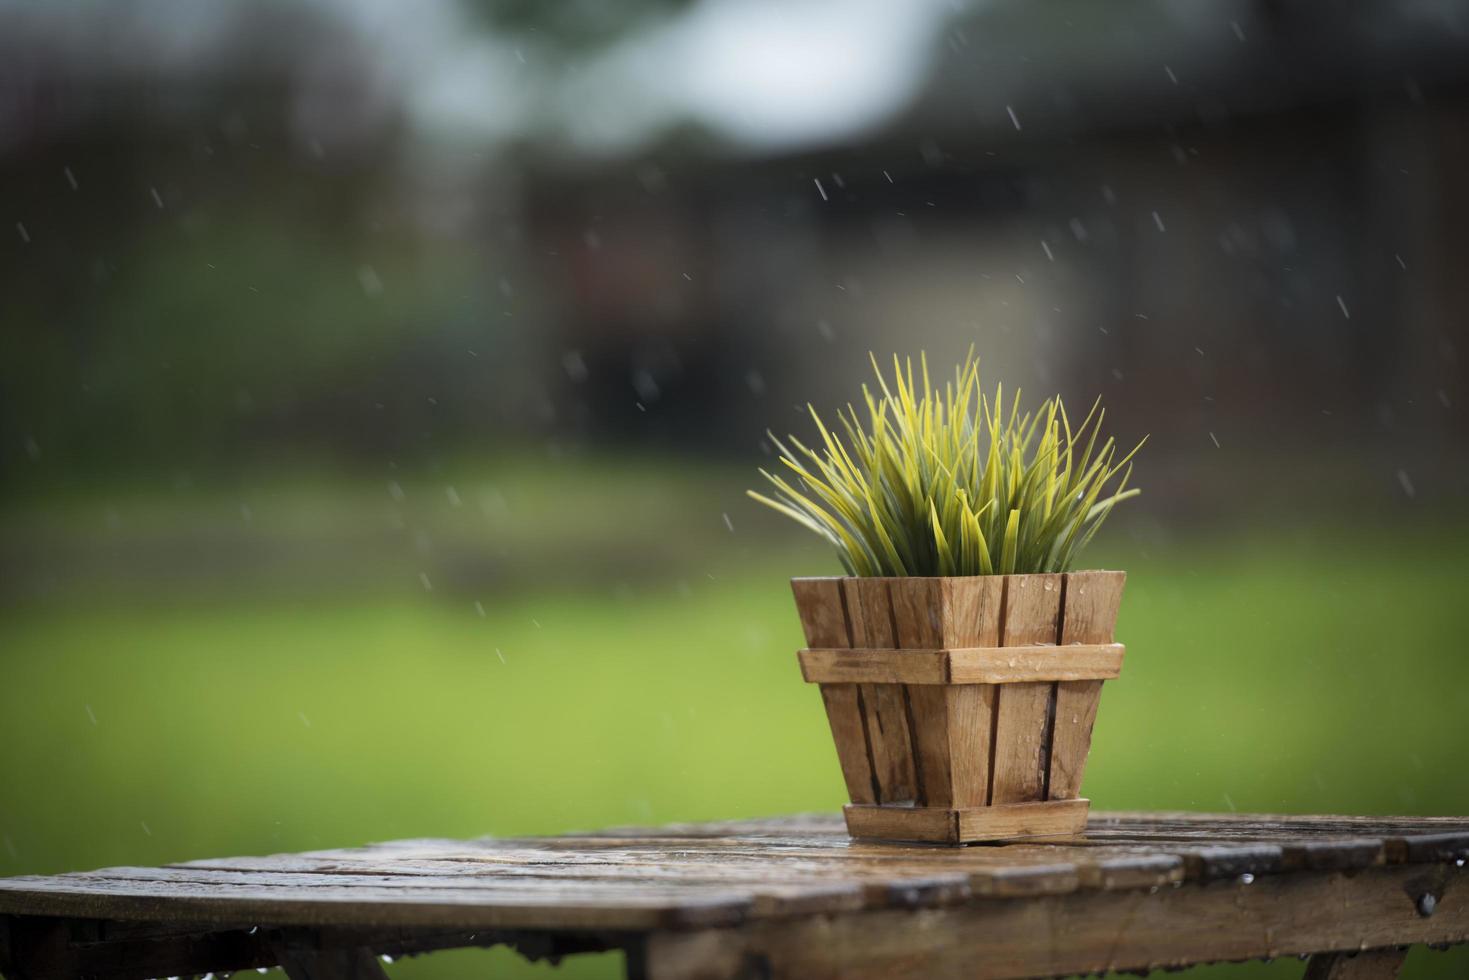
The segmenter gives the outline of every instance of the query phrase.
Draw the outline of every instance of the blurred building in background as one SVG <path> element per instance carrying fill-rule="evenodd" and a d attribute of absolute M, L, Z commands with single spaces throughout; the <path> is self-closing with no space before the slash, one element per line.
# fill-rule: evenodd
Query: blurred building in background
<path fill-rule="evenodd" d="M 1373 492 L 1397 492 L 1396 467 L 1433 468 L 1425 486 L 1463 489 L 1462 371 L 1469 293 L 1459 269 L 1469 255 L 1469 4 L 1441 2 L 1128 4 L 651 2 L 627 8 L 487 2 L 172 5 L 139 0 L 86 13 L 25 3 L 0 5 L 0 313 L 5 339 L 0 458 L 8 485 L 47 488 L 122 470 L 228 472 L 279 459 L 418 462 L 504 445 L 621 446 L 753 456 L 765 427 L 801 426 L 795 405 L 836 406 L 852 396 L 868 355 L 930 351 L 940 365 L 974 343 L 998 382 L 1085 402 L 1101 393 L 1126 438 L 1152 432 L 1158 472 L 1233 445 L 1264 461 L 1295 452 L 1371 465 Z"/>

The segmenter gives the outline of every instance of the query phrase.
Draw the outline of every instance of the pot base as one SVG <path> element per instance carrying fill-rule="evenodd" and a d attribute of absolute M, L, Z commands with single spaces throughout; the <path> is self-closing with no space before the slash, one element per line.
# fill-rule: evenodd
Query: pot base
<path fill-rule="evenodd" d="M 850 804 L 843 807 L 848 833 L 856 839 L 933 843 L 956 845 L 981 842 L 999 842 L 1053 836 L 1072 836 L 1085 832 L 1090 800 L 1077 799 L 1005 804 L 965 808 L 922 807 L 895 805 Z"/>

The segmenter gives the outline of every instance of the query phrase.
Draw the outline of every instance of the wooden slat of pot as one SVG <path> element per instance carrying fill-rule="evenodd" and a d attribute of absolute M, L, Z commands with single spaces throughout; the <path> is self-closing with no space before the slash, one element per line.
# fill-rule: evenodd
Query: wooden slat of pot
<path fill-rule="evenodd" d="M 869 803 L 876 801 L 874 776 L 865 733 L 865 723 L 857 685 L 853 683 L 821 684 L 821 693 L 849 798 L 853 803 Z M 839 648 L 851 646 L 850 628 L 840 578 L 798 578 L 792 580 L 792 587 L 807 643 L 812 646 Z"/>
<path fill-rule="evenodd" d="M 1054 708 L 1047 794 L 1049 799 L 1070 799 L 1079 796 L 1102 686 L 1101 680 L 1058 681 L 1054 693 Z M 1064 645 L 1106 643 L 1112 640 L 1126 576 L 1124 572 L 1104 571 L 1069 572 L 1065 578 L 1060 643 Z"/>
<path fill-rule="evenodd" d="M 982 806 L 988 804 L 994 723 L 998 686 L 991 684 L 968 684 L 946 688 L 944 692 L 948 710 L 949 739 L 952 762 L 952 805 L 956 807 Z M 1004 584 L 993 576 L 947 579 L 942 641 L 949 649 L 998 646 Z"/>
<path fill-rule="evenodd" d="M 899 683 L 909 685 L 973 685 L 1063 681 L 1117 678 L 1120 672 L 1125 647 L 1119 644 L 1074 644 L 1062 649 L 1051 643 L 1014 647 L 982 647 L 941 650 L 808 649 L 798 652 L 805 680 L 820 683 Z"/>
<path fill-rule="evenodd" d="M 950 728 L 947 700 L 941 689 L 934 689 L 931 681 L 928 686 L 907 684 L 903 688 L 910 728 L 909 738 L 914 757 L 915 801 L 921 807 L 947 807 L 952 805 Z M 916 666 L 919 660 L 936 669 L 937 676 L 946 678 L 948 657 L 943 653 L 934 654 L 930 652 L 943 646 L 942 629 L 944 598 L 943 580 L 934 578 L 895 579 L 888 584 L 897 646 L 904 650 L 896 653 L 903 667 Z"/>
<path fill-rule="evenodd" d="M 915 768 L 909 733 L 908 713 L 901 685 L 894 683 L 874 683 L 859 685 L 859 697 L 862 705 L 867 745 L 874 775 L 875 803 L 911 801 L 915 799 Z M 851 646 L 890 649 L 897 644 L 888 580 L 883 578 L 844 578 L 842 583 L 851 631 Z"/>
<path fill-rule="evenodd" d="M 991 685 L 933 687 L 950 681 L 947 653 L 936 664 L 935 680 L 907 677 L 905 690 L 912 724 L 910 738 L 914 747 L 917 802 L 922 806 L 966 807 L 986 804 L 995 691 Z M 992 577 L 894 579 L 891 590 L 898 645 L 903 648 L 993 646 L 998 643 L 1001 582 Z M 904 651 L 904 667 L 917 668 L 918 656 Z"/>
<path fill-rule="evenodd" d="M 1007 684 L 998 691 L 993 752 L 990 804 L 1038 801 L 1044 799 L 1047 757 L 1048 725 L 1052 685 L 1048 682 Z M 1053 643 L 1057 640 L 1063 581 L 1060 574 L 1006 575 L 1000 646 L 1008 646 Z"/>

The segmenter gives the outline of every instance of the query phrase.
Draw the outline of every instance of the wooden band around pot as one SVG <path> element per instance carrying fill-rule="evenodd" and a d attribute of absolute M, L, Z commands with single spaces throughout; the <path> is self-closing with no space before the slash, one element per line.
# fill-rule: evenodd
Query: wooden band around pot
<path fill-rule="evenodd" d="M 1115 679 L 1119 676 L 1125 648 L 1119 643 L 1054 645 L 1038 644 L 1019 646 L 924 650 L 918 649 L 859 649 L 825 648 L 802 649 L 798 655 L 805 681 L 815 683 L 904 684 L 930 685 L 1001 684 Z"/>
<path fill-rule="evenodd" d="M 850 836 L 861 839 L 912 841 L 954 845 L 958 844 L 1078 835 L 1085 832 L 1090 802 L 1082 797 L 1063 800 L 1001 804 L 963 808 L 915 807 L 863 804 L 844 806 L 845 820 Z"/>

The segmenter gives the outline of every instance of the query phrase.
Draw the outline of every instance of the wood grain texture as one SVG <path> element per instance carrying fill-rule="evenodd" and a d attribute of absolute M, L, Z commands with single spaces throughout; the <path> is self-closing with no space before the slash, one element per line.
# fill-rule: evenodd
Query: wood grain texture
<path fill-rule="evenodd" d="M 949 651 L 930 649 L 925 650 L 833 649 L 814 648 L 797 652 L 803 678 L 808 682 L 874 684 L 945 684 L 949 682 Z"/>
<path fill-rule="evenodd" d="M 1372 868 L 1353 875 L 1325 872 L 1263 878 L 1252 884 L 1153 890 L 1135 893 L 1124 903 L 1104 893 L 1081 891 L 1017 901 L 954 905 L 926 910 L 919 929 L 911 912 L 893 909 L 816 919 L 766 920 L 737 929 L 650 935 L 646 952 L 647 976 L 658 980 L 747 978 L 844 980 L 997 980 L 1172 968 L 1216 960 L 1242 960 L 1415 943 L 1458 943 L 1469 939 L 1469 876 L 1457 868 L 1447 876 L 1438 914 L 1423 918 L 1414 908 L 1415 871 L 1404 868 Z"/>
<path fill-rule="evenodd" d="M 877 800 L 877 786 L 867 739 L 864 706 L 856 683 L 822 684 L 821 694 L 849 798 L 853 803 L 871 803 Z M 845 648 L 851 646 L 851 630 L 840 578 L 796 578 L 791 584 L 806 641 L 812 647 Z"/>
<path fill-rule="evenodd" d="M 805 681 L 823 683 L 899 683 L 908 685 L 979 684 L 1001 684 L 1112 679 L 1120 675 L 1125 649 L 1121 644 L 1036 645 L 945 650 L 925 649 L 888 650 L 815 648 L 799 651 L 798 655 Z"/>
<path fill-rule="evenodd" d="M 1403 948 L 1389 948 L 1349 953 L 1327 953 L 1313 956 L 1308 964 L 1303 980 L 1396 980 L 1406 959 L 1407 950 Z"/>
<path fill-rule="evenodd" d="M 849 800 L 854 803 L 871 803 L 877 801 L 877 787 L 868 749 L 863 706 L 857 685 L 852 683 L 822 684 L 820 689 Z"/>
<path fill-rule="evenodd" d="M 1095 971 L 1108 965 L 1100 934 L 1122 938 L 1116 968 L 1264 955 L 1269 947 L 1281 955 L 1425 941 L 1458 942 L 1469 925 L 1469 880 L 1455 861 L 1469 856 L 1469 819 L 1437 818 L 1284 817 L 1243 814 L 1099 813 L 1089 819 L 1086 836 L 984 847 L 946 848 L 852 841 L 837 814 L 651 828 L 625 828 L 552 838 L 405 841 L 294 854 L 209 859 L 163 868 L 119 868 L 60 876 L 0 879 L 0 914 L 8 955 L 22 977 L 100 976 L 112 980 L 271 965 L 265 941 L 275 928 L 309 929 L 330 948 L 364 948 L 377 953 L 501 942 L 508 929 L 616 948 L 630 935 L 844 922 L 851 916 L 896 931 L 870 951 L 879 967 L 907 955 L 935 976 L 974 975 L 975 964 L 1004 964 L 1018 976 Z M 776 976 L 802 976 L 806 964 L 781 952 Z M 133 972 L 109 973 L 106 964 L 126 963 Z M 1421 915 L 1423 896 L 1433 897 L 1433 914 Z M 949 930 L 929 947 L 929 928 Z M 1153 931 L 1155 913 L 1169 928 Z"/>
<path fill-rule="evenodd" d="M 993 769 L 990 803 L 1014 803 L 1044 800 L 1048 756 L 1047 749 L 1052 687 L 1050 683 L 1028 682 L 1003 685 L 999 690 L 996 708 Z M 1004 600 L 1000 643 L 1002 647 L 1055 643 L 1058 637 L 1063 583 L 1062 575 L 1013 575 L 1004 577 Z"/>
<path fill-rule="evenodd" d="M 1002 583 L 993 577 L 887 579 L 896 640 L 911 727 L 910 736 L 915 766 L 915 801 L 922 806 L 949 807 L 979 806 L 987 802 L 990 750 L 995 691 L 989 687 L 932 689 L 933 677 L 942 675 L 941 684 L 953 681 L 949 655 L 936 664 L 919 651 L 936 648 L 992 646 L 998 644 Z"/>
<path fill-rule="evenodd" d="M 799 616 L 808 646 L 838 648 L 852 646 L 840 578 L 795 578 L 791 584 Z"/>
<path fill-rule="evenodd" d="M 1020 682 L 1038 681 L 1108 679 L 1119 677 L 1125 651 L 1121 643 L 1073 645 L 1061 649 L 1053 645 L 1033 645 L 959 649 L 949 651 L 949 680 L 955 684 L 991 683 L 1012 686 Z"/>
<path fill-rule="evenodd" d="M 947 738 L 950 761 L 948 801 L 933 804 L 960 807 L 982 806 L 988 803 L 991 745 L 998 687 L 986 683 L 948 687 L 944 692 L 947 720 Z M 1003 584 L 997 577 L 948 578 L 943 580 L 943 612 L 940 638 L 945 648 L 958 649 L 999 646 Z"/>
<path fill-rule="evenodd" d="M 1079 796 L 1102 688 L 1101 680 L 1068 680 L 1056 683 L 1053 690 L 1052 735 L 1046 792 L 1049 799 L 1067 799 Z M 1112 642 L 1126 576 L 1124 572 L 1108 571 L 1069 572 L 1065 577 L 1060 641 L 1061 645 L 1107 643 Z"/>
<path fill-rule="evenodd" d="M 849 805 L 843 809 L 848 830 L 854 838 L 868 840 L 913 841 L 950 844 L 1074 835 L 1084 831 L 1089 803 L 1084 800 L 989 805 L 967 808 L 943 808 L 935 806 L 908 807 Z"/>
<path fill-rule="evenodd" d="M 910 802 L 916 798 L 916 772 L 910 736 L 911 724 L 903 688 L 897 683 L 860 684 L 869 753 L 875 775 L 876 803 Z M 893 649 L 898 644 L 888 578 L 846 578 L 841 580 L 851 631 L 851 646 L 878 649 Z"/>
<path fill-rule="evenodd" d="M 1127 573 L 1119 571 L 1080 571 L 1067 573 L 1064 596 L 1065 606 L 1060 635 L 1060 644 L 1108 643 L 1112 641 Z"/>
<path fill-rule="evenodd" d="M 958 810 L 958 841 L 963 842 L 1001 841 L 1076 835 L 1085 831 L 1090 801 L 1083 799 L 1012 804 L 998 804 Z"/>
<path fill-rule="evenodd" d="M 921 807 L 945 807 L 953 804 L 951 728 L 948 700 L 942 690 L 920 685 L 934 682 L 913 682 L 920 664 L 928 669 L 923 676 L 938 675 L 946 683 L 948 675 L 948 655 L 942 651 L 928 652 L 943 645 L 945 602 L 944 580 L 932 578 L 893 579 L 888 583 L 897 645 L 903 649 L 889 653 L 899 680 L 905 684 L 904 693 L 910 726 L 910 744 L 914 757 L 914 801 Z"/>

